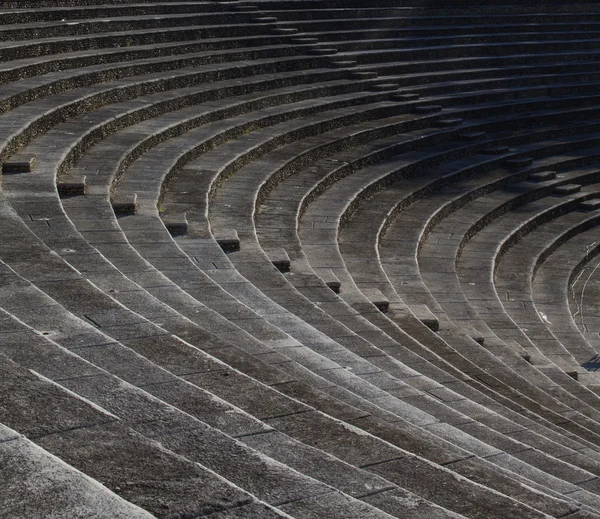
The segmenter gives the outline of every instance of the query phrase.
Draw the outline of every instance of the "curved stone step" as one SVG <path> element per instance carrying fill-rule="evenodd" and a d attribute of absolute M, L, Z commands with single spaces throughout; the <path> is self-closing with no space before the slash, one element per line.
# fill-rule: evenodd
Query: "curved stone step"
<path fill-rule="evenodd" d="M 7 427 L 0 425 L 0 458 L 3 469 L 3 476 L 1 484 L 3 499 L 3 513 L 18 519 L 30 518 L 34 519 L 46 517 L 50 514 L 56 517 L 91 518 L 150 519 L 154 516 L 121 498 L 100 484 Z"/>

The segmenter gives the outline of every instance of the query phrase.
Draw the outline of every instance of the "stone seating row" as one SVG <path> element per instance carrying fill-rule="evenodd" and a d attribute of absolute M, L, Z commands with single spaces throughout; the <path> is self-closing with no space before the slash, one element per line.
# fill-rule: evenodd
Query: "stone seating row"
<path fill-rule="evenodd" d="M 142 357 L 136 357 L 128 348 L 124 348 L 106 338 L 101 342 L 108 343 L 97 347 L 91 347 L 89 339 L 79 348 L 72 344 L 73 337 L 62 337 L 53 330 L 45 333 L 59 343 L 65 342 L 76 353 L 113 371 L 117 371 L 120 375 L 142 387 L 146 395 L 148 391 L 164 401 L 171 401 L 171 405 L 175 404 L 174 398 L 178 399 L 177 407 L 186 413 L 197 417 L 196 422 L 200 419 L 207 420 L 213 423 L 215 427 L 226 430 L 228 434 L 238 437 L 252 437 L 257 431 L 261 431 L 262 427 L 246 429 L 242 427 L 240 421 L 232 411 L 226 411 L 224 415 L 218 411 L 219 404 L 215 401 L 215 397 L 211 396 L 208 400 L 190 386 L 186 389 L 186 385 L 180 382 L 173 385 L 167 383 L 169 378 L 164 370 L 158 370 Z M 38 363 L 35 367 L 44 373 L 48 377 L 58 377 L 56 381 L 87 399 L 97 403 L 110 412 L 119 416 L 127 412 L 134 413 L 135 419 L 143 421 L 140 425 L 147 424 L 149 418 L 151 424 L 157 421 L 158 415 L 152 417 L 146 413 L 140 416 L 141 408 L 141 402 L 134 404 L 137 400 L 131 393 L 133 386 L 119 382 L 110 383 L 111 379 L 107 378 L 106 372 L 98 373 L 95 377 L 91 375 L 93 370 L 90 365 L 82 371 L 75 367 L 82 364 L 73 353 L 66 363 L 60 356 L 58 352 L 51 357 L 55 359 L 52 364 L 48 363 L 49 355 L 41 356 L 39 352 L 23 350 L 23 337 L 13 334 L 16 342 L 5 340 L 3 344 L 4 351 L 9 352 L 17 358 L 21 364 L 33 367 L 31 363 Z M 29 321 L 33 324 L 44 317 L 43 306 L 37 306 L 35 320 L 26 314 L 31 314 L 32 299 L 35 292 L 30 291 L 28 301 L 20 302 L 13 295 L 5 294 L 11 304 L 3 303 L 12 315 L 19 318 L 23 321 Z M 161 338 L 164 345 L 162 350 L 155 349 L 155 353 L 150 356 L 151 360 L 168 365 L 171 370 L 175 369 L 176 360 L 173 356 L 177 343 L 172 336 L 162 334 Z M 135 331 L 128 326 L 126 336 L 119 337 L 124 343 L 134 347 L 134 350 L 149 355 L 151 351 L 147 348 L 153 347 L 145 331 L 146 338 L 142 337 L 136 341 L 133 340 Z M 192 358 L 189 354 L 181 375 L 186 374 L 184 379 L 191 381 L 198 378 L 198 369 L 206 370 L 211 368 L 206 363 L 210 357 L 206 357 L 202 367 L 198 363 L 201 359 L 196 349 L 196 363 L 198 367 L 194 370 L 191 362 Z M 115 325 L 111 326 L 109 321 L 108 326 L 106 324 L 100 328 L 115 338 L 113 331 L 120 328 L 121 332 L 125 332 L 124 326 Z M 166 415 L 162 420 L 166 421 L 164 425 L 169 435 L 173 433 L 175 423 L 173 415 L 169 419 Z M 227 371 L 219 373 L 219 369 L 211 370 L 213 382 L 219 382 L 217 380 L 229 372 L 233 377 L 234 373 Z M 88 314 L 87 320 L 98 323 L 101 321 L 100 314 Z M 54 305 L 50 316 L 56 320 L 62 310 Z M 181 422 L 174 431 L 187 431 L 190 424 L 186 426 Z M 104 321 L 112 317 L 113 321 L 119 314 L 108 315 L 104 311 Z M 285 413 L 274 412 L 280 422 L 284 419 Z M 262 475 L 258 479 L 265 482 L 270 476 Z M 217 438 L 210 438 L 209 444 L 214 446 Z M 64 365 L 70 365 L 70 372 L 65 373 Z M 26 339 L 32 344 L 31 331 Z M 224 469 L 223 463 L 219 462 L 219 472 Z M 243 381 L 237 376 L 237 384 L 242 385 Z M 234 456 L 234 463 L 239 466 L 239 460 Z M 268 487 L 273 487 L 274 482 L 272 480 L 268 483 Z M 329 459 L 327 464 L 335 463 L 333 459 Z M 73 330 L 73 323 L 69 323 L 69 329 Z M 87 299 L 91 305 L 92 301 L 88 294 Z M 205 380 L 197 383 L 205 384 L 209 380 Z M 335 469 L 332 473 L 339 473 L 340 469 Z M 65 349 L 61 355 L 68 355 Z M 253 492 L 256 496 L 258 491 L 254 488 Z M 61 322 L 66 321 L 65 317 L 61 317 Z M 293 506 L 298 507 L 300 503 L 296 502 Z M 248 416 L 244 414 L 240 415 L 238 410 L 239 417 Z M 297 486 L 297 483 L 289 483 L 293 486 Z M 334 503 L 339 508 L 341 503 Z M 296 414 L 299 408 L 291 413 Z M 299 444 L 295 448 L 298 453 Z M 226 385 L 222 388 L 227 392 Z M 251 404 L 254 408 L 257 402 Z M 371 490 L 373 485 L 367 485 Z M 18 306 L 24 304 L 28 305 L 23 307 Z M 120 354 L 119 349 L 125 350 Z M 343 468 L 344 473 L 349 469 Z M 22 285 L 19 292 L 23 292 Z M 6 333 L 6 326 L 2 327 Z M 133 345 L 137 341 L 137 348 Z M 184 350 L 180 354 L 185 356 Z M 281 443 L 277 450 L 281 450 Z M 264 401 L 264 394 L 262 399 L 258 401 Z M 220 366 L 225 369 L 225 364 Z M 263 413 L 263 418 L 268 418 Z M 242 422 L 247 420 L 242 417 Z M 152 425 L 153 430 L 157 425 Z M 333 514 L 338 512 L 328 511 Z M 38 334 L 32 337 L 40 337 Z M 325 432 L 321 429 L 321 435 Z M 153 434 L 159 434 L 158 430 Z M 160 443 L 164 443 L 164 437 Z M 378 499 L 382 503 L 380 495 Z M 352 513 L 358 513 L 355 509 Z M 254 409 L 255 415 L 258 410 Z M 248 470 L 247 465 L 244 470 Z M 231 480 L 231 474 L 228 479 Z M 5 289 L 5 293 L 9 291 Z M 224 449 L 223 445 L 220 449 Z"/>
<path fill-rule="evenodd" d="M 542 219 L 540 229 L 535 228 L 519 243 L 510 248 L 510 256 L 504 257 L 504 253 L 496 263 L 496 283 L 499 291 L 511 287 L 511 297 L 508 303 L 515 303 L 520 297 L 524 304 L 522 309 L 516 305 L 508 305 L 507 313 L 514 315 L 513 320 L 526 330 L 526 334 L 535 338 L 535 344 L 539 339 L 534 329 L 542 327 L 532 317 L 540 318 L 548 332 L 538 332 L 553 344 L 562 343 L 575 358 L 578 372 L 587 373 L 578 366 L 585 366 L 597 353 L 592 340 L 583 337 L 575 326 L 567 305 L 569 280 L 561 276 L 561 281 L 565 281 L 565 286 L 560 290 L 552 283 L 548 283 L 557 291 L 554 293 L 566 296 L 563 303 L 556 297 L 556 305 L 566 312 L 561 315 L 549 311 L 550 306 L 546 304 L 539 308 L 535 305 L 536 314 L 531 313 L 533 302 L 531 295 L 534 283 L 537 278 L 537 270 L 543 263 L 541 258 L 550 258 L 563 247 L 569 247 L 561 251 L 561 256 L 572 249 L 574 258 L 582 259 L 574 247 L 574 243 L 580 243 L 580 236 L 573 242 L 568 238 L 578 235 L 584 236 L 597 224 L 595 215 L 580 211 L 575 207 L 573 213 L 546 222 Z M 523 271 L 527 276 L 527 283 L 523 286 L 520 279 L 514 279 L 511 286 L 508 278 L 505 278 L 506 267 L 502 267 L 502 261 L 513 261 L 523 265 Z M 582 198 L 574 198 L 575 205 Z M 535 326 L 521 324 L 528 321 Z M 550 236 L 545 233 L 555 232 L 554 236 Z M 526 243 L 529 247 L 522 251 Z"/>
<path fill-rule="evenodd" d="M 201 98 L 179 105 L 163 101 L 164 121 L 153 126 L 162 136 L 138 138 L 133 125 L 154 119 L 151 109 L 126 111 L 114 103 L 115 85 L 101 85 L 105 93 L 96 97 L 92 105 L 65 82 L 68 92 L 63 106 L 43 122 L 37 122 L 35 113 L 43 103 L 26 105 L 33 123 L 25 132 L 15 128 L 6 139 L 5 156 L 27 144 L 29 150 L 46 159 L 32 175 L 12 175 L 4 177 L 4 195 L 16 213 L 6 212 L 3 219 L 8 228 L 14 225 L 14 235 L 3 248 L 3 258 L 12 270 L 33 281 L 23 300 L 8 288 L 2 304 L 9 312 L 51 339 L 115 374 L 100 377 L 104 385 L 99 389 L 81 377 L 56 382 L 116 415 L 137 416 L 150 410 L 134 402 L 149 390 L 153 395 L 153 406 L 174 405 L 184 413 L 199 413 L 199 405 L 191 409 L 183 396 L 203 394 L 235 409 L 241 409 L 258 424 L 274 427 L 278 432 L 242 434 L 218 433 L 216 437 L 223 439 L 223 452 L 235 452 L 234 445 L 242 449 L 234 457 L 259 470 L 254 461 L 270 455 L 268 466 L 278 473 L 269 482 L 272 488 L 255 484 L 263 476 L 241 477 L 240 471 L 227 472 L 234 464 L 215 456 L 211 470 L 218 474 L 222 483 L 243 488 L 250 516 L 260 516 L 261 500 L 295 517 L 343 516 L 384 517 L 384 513 L 404 514 L 413 497 L 400 489 L 407 488 L 443 507 L 474 518 L 497 514 L 541 517 L 534 509 L 554 515 L 586 516 L 574 502 L 579 501 L 590 510 L 599 508 L 595 494 L 594 462 L 583 469 L 574 469 L 583 462 L 575 456 L 572 465 L 553 461 L 551 456 L 512 445 L 520 454 L 519 458 L 491 450 L 485 443 L 472 441 L 441 421 L 438 427 L 424 408 L 449 416 L 466 426 L 479 424 L 460 417 L 449 405 L 440 404 L 418 391 L 417 380 L 412 380 L 414 387 L 398 378 L 419 379 L 426 385 L 429 379 L 379 354 L 381 365 L 374 373 L 370 362 L 359 363 L 359 358 L 343 351 L 343 339 L 353 339 L 365 349 L 370 343 L 329 318 L 319 328 L 271 300 L 269 290 L 280 290 L 280 303 L 287 285 L 276 280 L 272 270 L 264 281 L 252 276 L 253 264 L 238 260 L 235 252 L 226 256 L 210 233 L 218 229 L 215 205 L 222 188 L 233 184 L 235 175 L 216 190 L 204 184 L 215 197 L 204 202 L 210 219 L 188 218 L 188 236 L 173 240 L 159 220 L 157 211 L 163 178 L 177 183 L 180 166 L 198 157 L 209 160 L 211 151 L 201 147 L 192 148 L 193 126 L 177 125 L 182 113 L 172 112 L 189 106 L 188 119 L 193 121 L 192 109 Z M 287 125 L 289 135 L 306 143 L 306 137 L 320 138 L 323 131 L 342 136 L 361 127 L 377 137 L 379 118 L 394 108 L 398 124 L 414 119 L 406 109 L 378 94 L 359 94 L 360 90 L 329 71 L 329 80 L 338 81 L 338 90 L 324 102 L 319 99 L 326 91 L 308 93 L 292 111 L 283 108 L 291 99 L 289 93 L 274 91 L 264 99 L 278 99 L 281 106 L 253 104 L 250 95 L 237 105 L 243 110 L 264 110 L 253 118 L 238 112 L 241 124 L 231 133 L 222 118 L 236 113 L 234 108 L 228 112 L 228 103 L 215 103 L 206 111 L 207 119 L 197 118 L 194 123 L 206 141 L 221 145 L 214 153 L 214 166 L 219 165 L 217 154 L 229 148 L 240 155 L 239 166 L 250 167 L 261 155 L 281 147 L 283 157 L 286 141 L 274 133 Z M 95 177 L 86 196 L 59 199 L 54 187 L 57 174 L 68 176 L 71 166 L 79 166 L 89 156 L 101 157 L 100 146 L 93 146 L 114 134 L 116 142 L 127 127 L 131 126 L 131 140 L 114 155 L 114 164 Z M 333 477 L 353 466 L 362 474 L 382 474 L 385 491 L 350 496 L 346 478 Z M 193 445 L 185 432 L 176 441 L 170 433 L 148 436 L 193 462 L 202 450 L 196 435 Z M 285 503 L 273 497 L 272 492 L 282 491 L 283 474 L 294 474 L 316 491 L 314 496 L 293 497 Z M 138 214 L 115 219 L 111 211 L 109 193 L 112 186 L 113 196 L 138 194 Z M 543 436 L 558 438 L 575 448 L 588 449 L 593 435 L 570 439 L 546 422 L 536 430 L 544 432 L 527 440 L 541 445 Z M 169 353 L 182 348 L 184 363 L 224 361 L 220 369 L 191 373 L 169 363 Z M 187 391 L 177 397 L 166 383 L 145 384 L 137 379 L 147 369 L 158 373 L 152 366 L 167 368 L 159 373 L 183 379 L 172 386 L 179 392 Z M 302 69 L 301 59 L 287 59 L 290 66 L 269 64 L 266 52 L 265 68 L 246 69 L 246 75 L 264 71 L 272 74 Z M 459 499 L 424 486 L 413 475 L 418 471 L 461 493 Z M 345 463 L 347 468 L 321 473 L 325 469 L 307 466 L 307 459 L 317 461 L 325 453 L 330 463 Z M 177 131 L 185 130 L 188 141 L 171 158 L 185 157 L 178 161 L 158 156 L 178 144 Z M 449 517 L 453 514 L 422 500 L 421 515 Z M 19 260 L 23 252 L 44 259 L 44 272 L 33 272 L 30 263 Z M 341 303 L 310 284 L 305 292 L 333 305 Z M 565 107 L 592 105 L 594 95 L 586 96 L 582 90 L 580 99 L 560 103 Z M 398 453 L 386 463 L 363 456 L 382 450 Z M 317 309 L 291 292 L 290 301 L 312 315 Z M 501 495 L 462 479 L 456 482 L 457 473 L 483 482 Z M 91 347 L 89 342 L 108 340 L 96 335 L 95 328 L 110 337 L 110 342 Z M 194 420 L 214 420 L 231 413 L 217 413 L 211 418 L 205 414 L 195 415 Z M 353 424 L 371 435 L 335 421 L 320 411 Z M 126 495 L 134 501 L 142 499 L 143 492 L 137 489 Z M 317 411 L 297 409 L 302 398 Z M 50 95 L 45 110 L 61 106 Z M 133 88 L 120 99 L 140 98 Z M 277 412 L 264 414 L 266 398 Z M 514 414 L 515 420 L 533 426 L 532 420 Z M 259 274 L 267 263 L 261 256 L 255 272 Z M 61 124 L 61 118 L 80 114 L 80 118 Z M 134 384 L 122 390 L 121 376 Z M 72 284 L 68 290 L 57 285 L 67 279 Z M 352 362 L 356 373 L 343 369 L 344 364 Z M 319 391 L 312 391 L 302 380 L 310 380 Z M 321 119 L 311 114 L 328 107 Z M 347 322 L 359 323 L 358 315 L 351 315 Z M 61 315 L 65 322 L 57 329 L 56 318 Z M 119 388 L 119 398 L 114 396 L 111 384 Z M 290 140 L 289 152 L 296 153 L 296 145 Z M 227 363 L 239 367 L 240 372 L 226 368 Z M 93 86 L 88 95 L 95 96 L 99 87 Z M 69 265 L 76 267 L 79 273 L 74 278 Z M 424 459 L 448 466 L 444 470 Z M 117 354 L 125 355 L 127 361 L 117 361 Z M 33 357 L 17 359 L 26 365 Z M 149 84 L 152 78 L 146 77 L 139 85 Z M 221 180 L 237 170 L 229 168 Z M 502 495 L 518 496 L 520 503 Z M 220 428 L 215 422 L 202 427 Z M 422 358 L 420 365 L 434 367 Z M 229 69 L 233 71 L 237 63 L 231 60 Z M 171 257 L 180 261 L 175 269 Z M 558 475 L 549 477 L 544 468 Z M 10 119 L 20 116 L 15 112 L 10 112 Z M 399 397 L 410 389 L 410 397 Z M 244 76 L 232 74 L 231 81 Z M 48 250 L 35 240 L 42 239 Z M 305 83 L 319 79 L 313 75 Z M 212 131 L 216 138 L 206 140 Z M 418 360 L 406 350 L 403 354 Z M 501 412 L 511 415 L 507 406 Z M 557 446 L 544 445 L 548 451 Z M 139 196 L 143 188 L 148 196 Z M 256 394 L 265 395 L 256 402 Z M 369 325 L 368 332 L 378 333 Z M 50 448 L 55 445 L 39 441 Z M 491 428 L 484 434 L 493 435 Z"/>
<path fill-rule="evenodd" d="M 70 388 L 74 389 L 76 388 L 78 392 L 82 392 L 85 390 L 79 385 L 82 381 L 80 377 L 73 380 L 70 376 L 67 382 Z M 104 406 L 113 409 L 108 402 L 103 401 Z M 178 407 L 184 407 L 189 412 L 189 406 L 184 406 L 180 403 Z M 92 396 L 86 392 L 85 394 L 88 399 Z M 18 309 L 10 308 L 11 311 L 14 312 L 18 311 Z M 58 366 L 62 366 L 64 363 L 60 362 Z M 32 355 L 31 358 L 35 358 L 38 356 Z M 128 368 L 131 369 L 131 365 L 130 362 Z M 158 385 L 164 386 L 164 382 Z M 125 395 L 122 397 L 128 400 Z M 58 369 L 62 372 L 62 368 Z M 86 379 L 88 377 L 83 377 Z M 178 389 L 181 391 L 181 388 Z M 114 395 L 111 396 L 114 398 Z M 115 405 L 114 403 L 111 405 Z M 90 348 L 89 347 L 84 349 Z M 64 372 L 63 375 L 64 377 Z M 89 377 L 89 372 L 88 375 Z M 120 404 L 123 405 L 125 404 Z"/>

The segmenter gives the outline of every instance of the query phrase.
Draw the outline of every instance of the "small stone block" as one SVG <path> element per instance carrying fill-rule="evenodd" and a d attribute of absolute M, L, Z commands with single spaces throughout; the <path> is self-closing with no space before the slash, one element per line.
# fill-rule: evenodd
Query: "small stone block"
<path fill-rule="evenodd" d="M 575 380 L 578 380 L 578 372 L 576 371 L 566 371 L 565 373 L 569 376 Z"/>
<path fill-rule="evenodd" d="M 483 346 L 485 342 L 485 338 L 483 336 L 475 335 L 476 336 L 471 336 L 472 340 L 473 340 L 480 345 L 482 345 Z"/>
<path fill-rule="evenodd" d="M 36 163 L 36 156 L 31 154 L 16 154 L 2 164 L 2 173 L 22 173 L 31 172 L 35 169 Z"/>
<path fill-rule="evenodd" d="M 594 199 L 586 200 L 581 202 L 579 206 L 579 209 L 583 211 L 592 211 L 596 210 L 600 208 L 600 201 L 599 197 Z"/>
<path fill-rule="evenodd" d="M 394 91 L 399 89 L 399 85 L 394 83 L 381 83 L 379 84 L 374 84 L 369 86 L 370 90 L 381 92 Z"/>
<path fill-rule="evenodd" d="M 335 61 L 331 62 L 331 66 L 335 68 L 346 68 L 353 67 L 357 65 L 357 61 L 350 60 L 347 60 L 343 61 Z"/>
<path fill-rule="evenodd" d="M 443 127 L 453 127 L 462 125 L 464 119 L 460 118 L 453 118 L 447 117 L 449 118 L 442 118 L 438 119 L 435 121 L 436 125 Z"/>
<path fill-rule="evenodd" d="M 458 136 L 459 139 L 465 141 L 473 141 L 482 139 L 486 137 L 487 133 L 488 132 L 482 131 L 471 131 L 473 132 L 468 132 L 460 133 Z"/>
<path fill-rule="evenodd" d="M 526 362 L 531 363 L 531 355 L 529 354 L 521 354 L 521 356 Z"/>
<path fill-rule="evenodd" d="M 437 317 L 431 311 L 427 305 L 421 304 L 411 305 L 410 308 L 416 318 L 433 331 L 439 331 L 439 321 Z"/>
<path fill-rule="evenodd" d="M 581 185 L 577 184 L 563 184 L 565 185 L 558 186 L 553 190 L 553 194 L 562 196 L 567 195 L 573 194 L 579 192 L 581 189 Z"/>
<path fill-rule="evenodd" d="M 557 171 L 542 171 L 538 172 L 535 172 L 528 175 L 528 179 L 532 181 L 538 182 L 547 181 L 555 179 L 557 175 Z"/>
<path fill-rule="evenodd" d="M 307 52 L 312 55 L 330 55 L 335 54 L 339 51 L 338 50 L 334 48 L 312 48 Z"/>
<path fill-rule="evenodd" d="M 337 277 L 332 270 L 327 269 L 320 272 L 320 276 L 322 281 L 335 293 L 340 293 L 341 287 L 341 283 Z"/>
<path fill-rule="evenodd" d="M 442 106 L 440 105 L 422 105 L 414 108 L 414 112 L 418 114 L 428 114 L 438 112 L 442 110 Z"/>
<path fill-rule="evenodd" d="M 188 228 L 188 223 L 185 214 L 181 214 L 179 215 L 174 215 L 163 218 L 163 223 L 168 231 L 173 236 L 182 236 L 187 234 Z"/>
<path fill-rule="evenodd" d="M 296 38 L 290 39 L 291 43 L 307 45 L 305 44 L 311 44 L 318 43 L 318 39 L 313 37 L 302 37 L 300 38 Z"/>
<path fill-rule="evenodd" d="M 265 252 L 273 265 L 282 273 L 290 271 L 290 267 L 291 263 L 287 251 L 283 248 L 278 247 L 270 249 L 266 249 Z"/>
<path fill-rule="evenodd" d="M 252 18 L 251 22 L 258 23 L 273 23 L 277 22 L 277 18 L 275 17 L 271 17 L 268 16 L 264 17 L 260 17 Z"/>
<path fill-rule="evenodd" d="M 86 186 L 86 177 L 82 175 L 80 176 L 73 176 L 68 179 L 70 180 L 60 181 L 57 182 L 57 190 L 60 197 L 80 196 L 85 194 Z"/>
<path fill-rule="evenodd" d="M 533 158 L 529 157 L 519 157 L 515 158 L 509 159 L 504 162 L 505 167 L 512 169 L 520 169 L 528 166 L 533 163 Z"/>
<path fill-rule="evenodd" d="M 491 155 L 499 155 L 505 153 L 509 151 L 509 147 L 504 145 L 497 145 L 493 146 L 489 146 L 481 149 L 481 153 Z"/>
<path fill-rule="evenodd" d="M 353 79 L 367 80 L 368 79 L 374 79 L 378 77 L 378 73 L 374 71 L 354 71 L 356 72 L 351 72 L 350 77 Z"/>
<path fill-rule="evenodd" d="M 137 194 L 130 195 L 120 195 L 111 197 L 111 204 L 114 211 L 116 215 L 132 215 L 136 213 L 137 207 Z"/>
<path fill-rule="evenodd" d="M 398 101 L 413 101 L 418 100 L 420 99 L 420 95 L 416 93 L 398 93 L 394 95 L 393 94 L 392 99 Z"/>
<path fill-rule="evenodd" d="M 232 6 L 234 10 L 246 12 L 258 11 L 258 6 L 254 5 L 236 5 Z"/>
<path fill-rule="evenodd" d="M 373 288 L 363 289 L 362 292 L 377 309 L 384 313 L 388 312 L 389 308 L 389 301 L 379 289 Z"/>
<path fill-rule="evenodd" d="M 295 28 L 284 28 L 276 27 L 278 28 L 273 28 L 272 32 L 275 34 L 286 35 L 290 34 L 294 34 L 298 32 L 299 31 Z"/>
<path fill-rule="evenodd" d="M 215 238 L 219 246 L 226 252 L 234 252 L 240 250 L 240 241 L 236 230 L 232 229 L 233 230 L 223 231 L 215 235 Z"/>

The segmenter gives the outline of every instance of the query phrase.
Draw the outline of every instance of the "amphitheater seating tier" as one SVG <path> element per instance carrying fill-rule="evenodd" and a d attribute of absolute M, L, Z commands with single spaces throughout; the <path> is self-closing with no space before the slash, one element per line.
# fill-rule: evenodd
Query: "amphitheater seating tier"
<path fill-rule="evenodd" d="M 177 0 L 0 0 L 0 229 L 0 518 L 235 518 L 600 519 L 600 345 L 599 334 L 600 86 L 600 3 L 468 2 L 321 0 L 191 1 Z"/>

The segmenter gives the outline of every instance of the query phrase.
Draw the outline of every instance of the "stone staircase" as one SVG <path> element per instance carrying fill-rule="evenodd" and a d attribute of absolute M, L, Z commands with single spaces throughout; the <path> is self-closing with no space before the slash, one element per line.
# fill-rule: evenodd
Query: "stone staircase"
<path fill-rule="evenodd" d="M 0 518 L 244 518 L 589 519 L 600 516 L 600 385 L 598 381 L 598 216 L 600 145 L 599 4 L 450 2 L 441 7 L 426 2 L 289 0 L 223 1 L 0 1 L 0 159 L 2 163 L 0 266 Z"/>

